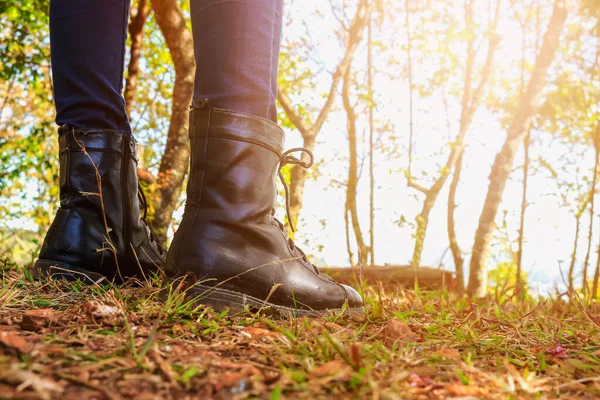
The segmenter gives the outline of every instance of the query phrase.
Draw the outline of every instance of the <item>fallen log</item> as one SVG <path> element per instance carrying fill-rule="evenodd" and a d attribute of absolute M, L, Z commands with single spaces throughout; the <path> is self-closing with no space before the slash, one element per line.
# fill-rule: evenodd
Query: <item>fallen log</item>
<path fill-rule="evenodd" d="M 421 267 L 415 268 L 410 266 L 392 265 L 384 266 L 365 266 L 362 270 L 362 280 L 367 283 L 374 284 L 382 284 L 384 288 L 402 287 L 409 288 L 413 288 L 417 282 L 419 288 L 432 289 L 438 289 L 445 288 L 451 290 L 455 289 L 456 283 L 455 272 L 429 267 Z M 340 267 L 332 267 L 330 268 L 323 268 L 322 271 L 341 283 L 352 285 L 357 285 L 360 280 L 360 268 Z"/>

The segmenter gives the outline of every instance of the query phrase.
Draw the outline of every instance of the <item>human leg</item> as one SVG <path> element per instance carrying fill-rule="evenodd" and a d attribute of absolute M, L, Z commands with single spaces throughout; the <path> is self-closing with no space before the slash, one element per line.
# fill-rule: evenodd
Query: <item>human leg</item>
<path fill-rule="evenodd" d="M 52 0 L 50 6 L 50 20 L 52 67 L 57 115 L 56 120 L 59 125 L 60 193 L 61 205 L 45 238 L 35 270 L 36 274 L 93 281 L 103 278 L 120 280 L 132 276 L 140 276 L 161 266 L 164 259 L 163 251 L 155 241 L 140 211 L 140 202 L 143 206 L 145 201 L 138 187 L 137 172 L 136 142 L 131 133 L 121 93 L 129 0 Z"/>
<path fill-rule="evenodd" d="M 318 270 L 288 236 L 283 224 L 274 217 L 276 181 L 284 164 L 297 164 L 307 168 L 313 163 L 305 163 L 283 150 L 284 131 L 275 124 L 276 62 L 278 58 L 282 0 L 266 0 L 260 1 L 192 0 L 192 17 L 196 54 L 197 71 L 194 101 L 190 119 L 191 163 L 184 216 L 167 256 L 166 273 L 172 277 L 187 277 L 195 281 L 189 292 L 199 296 L 200 301 L 219 309 L 266 308 L 283 315 L 313 315 L 325 312 L 339 312 L 345 308 L 351 313 L 362 312 L 362 299 L 354 289 L 338 283 Z"/>

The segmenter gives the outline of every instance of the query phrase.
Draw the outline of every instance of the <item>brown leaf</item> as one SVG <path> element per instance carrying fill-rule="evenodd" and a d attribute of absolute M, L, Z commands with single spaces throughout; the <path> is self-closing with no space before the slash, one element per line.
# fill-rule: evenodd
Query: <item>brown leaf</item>
<path fill-rule="evenodd" d="M 354 367 L 358 369 L 359 366 L 360 368 L 362 358 L 361 349 L 359 345 L 355 343 L 354 343 L 350 345 L 350 358 L 352 362 Z"/>
<path fill-rule="evenodd" d="M 321 366 L 317 368 L 312 371 L 312 375 L 318 378 L 333 375 L 337 375 L 341 373 L 345 373 L 349 368 L 348 364 L 341 360 L 333 360 L 327 362 Z"/>
<path fill-rule="evenodd" d="M 176 381 L 170 366 L 163 358 L 158 351 L 152 350 L 149 354 L 154 360 L 158 365 L 163 374 L 166 376 L 171 383 L 175 383 Z"/>
<path fill-rule="evenodd" d="M 115 317 L 122 314 L 122 312 L 119 308 L 101 303 L 95 300 L 91 300 L 93 301 L 88 301 L 83 304 L 83 308 L 87 314 L 95 319 L 101 319 Z"/>
<path fill-rule="evenodd" d="M 445 359 L 452 360 L 461 360 L 461 356 L 459 352 L 455 349 L 441 349 L 432 354 L 438 356 Z"/>
<path fill-rule="evenodd" d="M 253 365 L 248 363 L 239 363 L 233 362 L 226 360 L 211 360 L 210 363 L 211 366 L 217 368 L 223 368 L 227 369 L 231 371 L 240 370 L 246 371 L 246 374 L 259 376 L 262 380 L 262 374 L 260 370 Z"/>
<path fill-rule="evenodd" d="M 245 327 L 242 331 L 243 333 L 247 335 L 251 338 L 280 338 L 284 336 L 282 334 L 278 332 L 274 332 L 266 329 L 254 327 Z"/>
<path fill-rule="evenodd" d="M 21 336 L 13 332 L 7 331 L 0 331 L 0 344 L 7 348 L 15 350 L 21 353 L 29 353 L 33 349 L 33 345 L 27 341 Z"/>
<path fill-rule="evenodd" d="M 21 329 L 31 331 L 38 331 L 54 322 L 58 319 L 55 310 L 51 309 L 37 309 L 33 310 L 30 310 L 24 313 L 20 324 Z"/>
<path fill-rule="evenodd" d="M 220 375 L 219 376 L 215 383 L 215 390 L 218 391 L 222 390 L 224 388 L 235 386 L 240 386 L 244 388 L 248 387 L 251 382 L 248 378 L 253 375 L 250 375 L 247 370 L 243 370 L 238 372 L 227 372 Z"/>
<path fill-rule="evenodd" d="M 69 351 L 65 348 L 59 347 L 45 347 L 44 346 L 43 351 L 45 354 L 57 355 L 59 356 L 64 354 L 68 352 Z"/>
<path fill-rule="evenodd" d="M 416 338 L 415 334 L 408 325 L 404 323 L 397 319 L 391 319 L 388 323 L 381 331 L 385 344 L 390 347 L 396 342 L 401 343 L 407 343 L 414 342 Z"/>
<path fill-rule="evenodd" d="M 219 375 L 215 376 L 210 380 L 217 392 L 227 388 L 231 389 L 233 392 L 228 394 L 233 395 L 252 389 L 257 382 L 264 380 L 264 377 L 260 370 L 252 366 L 243 366 L 240 371 L 234 372 L 232 371 L 223 373 Z M 239 364 L 241 367 L 243 364 Z"/>
<path fill-rule="evenodd" d="M 311 321 L 313 326 L 317 329 L 323 330 L 324 329 L 331 333 L 338 333 L 343 332 L 347 334 L 354 334 L 354 331 L 346 326 L 342 326 L 333 322 L 326 321 L 320 322 L 322 321 Z"/>
<path fill-rule="evenodd" d="M 145 182 L 149 184 L 150 185 L 152 185 L 156 183 L 156 179 L 154 175 L 149 171 L 145 169 L 137 169 L 138 180 L 141 182 Z"/>
<path fill-rule="evenodd" d="M 41 399 L 50 399 L 54 393 L 62 393 L 64 389 L 56 382 L 50 379 L 43 378 L 33 372 L 21 369 L 15 365 L 13 365 L 8 369 L 0 369 L 0 381 L 3 381 L 13 385 L 18 385 L 21 390 L 28 388 L 30 388 L 34 390 Z"/>
<path fill-rule="evenodd" d="M 351 316 L 350 314 L 349 320 L 356 323 L 362 323 L 366 321 L 366 318 L 364 314 L 352 314 Z"/>
<path fill-rule="evenodd" d="M 468 386 L 458 383 L 452 383 L 447 385 L 445 389 L 451 394 L 457 396 L 485 396 L 489 392 L 483 388 L 481 388 L 474 386 Z"/>

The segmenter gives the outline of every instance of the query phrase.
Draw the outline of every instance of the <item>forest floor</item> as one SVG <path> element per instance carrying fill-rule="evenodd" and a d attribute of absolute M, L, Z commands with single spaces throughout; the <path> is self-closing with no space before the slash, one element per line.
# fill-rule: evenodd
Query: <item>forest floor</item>
<path fill-rule="evenodd" d="M 367 304 L 365 315 L 280 320 L 250 313 L 243 315 L 217 314 L 188 300 L 176 287 L 103 287 L 61 282 L 35 282 L 22 271 L 5 272 L 0 287 L 0 398 L 23 399 L 210 399 L 214 398 L 307 399 L 335 398 L 410 399 L 598 398 L 600 389 L 600 305 L 584 305 L 577 297 L 518 302 L 510 298 L 488 298 L 474 303 L 450 293 L 413 290 L 386 292 L 377 287 L 363 288 Z"/>

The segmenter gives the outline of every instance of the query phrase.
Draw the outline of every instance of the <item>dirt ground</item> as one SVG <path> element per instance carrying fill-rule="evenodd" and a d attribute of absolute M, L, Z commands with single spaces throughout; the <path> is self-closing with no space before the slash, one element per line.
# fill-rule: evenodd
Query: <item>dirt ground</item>
<path fill-rule="evenodd" d="M 576 295 L 518 302 L 512 297 L 496 295 L 475 303 L 447 292 L 385 290 L 376 286 L 362 288 L 367 304 L 365 315 L 349 317 L 340 315 L 282 320 L 250 312 L 240 315 L 218 314 L 199 305 L 176 286 L 143 285 L 139 287 L 86 286 L 76 283 L 34 281 L 25 272 L 5 271 L 0 287 L 0 398 L 21 399 L 217 399 L 224 398 L 291 399 L 352 398 L 379 399 L 427 399 L 600 398 L 600 309 L 597 304 L 586 305 Z"/>

